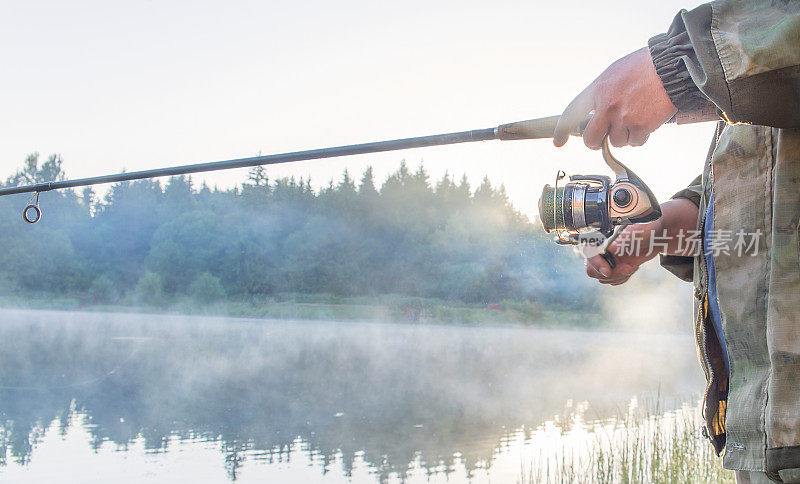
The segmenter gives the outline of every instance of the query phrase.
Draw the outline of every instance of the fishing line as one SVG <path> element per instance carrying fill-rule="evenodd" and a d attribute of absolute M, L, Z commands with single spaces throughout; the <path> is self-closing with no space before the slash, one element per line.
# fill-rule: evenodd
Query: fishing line
<path fill-rule="evenodd" d="M 74 388 L 93 385 L 101 382 L 107 379 L 116 373 L 130 362 L 137 355 L 141 348 L 143 343 L 151 339 L 148 337 L 111 337 L 111 341 L 123 341 L 130 340 L 138 343 L 126 358 L 109 371 L 97 377 L 74 383 L 63 385 L 27 386 L 16 386 L 0 385 L 0 390 L 19 391 L 37 391 L 56 390 Z"/>

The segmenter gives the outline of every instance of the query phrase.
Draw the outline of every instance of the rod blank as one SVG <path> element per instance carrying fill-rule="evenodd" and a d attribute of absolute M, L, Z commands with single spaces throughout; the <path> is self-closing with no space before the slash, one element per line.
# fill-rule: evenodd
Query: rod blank
<path fill-rule="evenodd" d="M 71 180 L 48 182 L 24 186 L 0 188 L 0 196 L 23 193 L 38 192 L 77 187 L 168 176 L 172 176 L 237 168 L 257 166 L 371 153 L 489 140 L 497 139 L 496 128 L 483 129 L 419 137 L 367 143 L 278 154 L 186 165 L 116 174 Z"/>
<path fill-rule="evenodd" d="M 70 180 L 47 182 L 25 186 L 0 188 L 0 196 L 32 192 L 36 193 L 54 190 L 167 176 L 173 176 L 230 169 L 354 155 L 490 140 L 514 140 L 552 138 L 559 116 L 541 118 L 505 124 L 492 128 L 481 129 L 418 137 L 391 140 L 269 155 L 229 160 L 177 166 Z M 580 131 L 572 134 L 580 136 Z M 585 128 L 585 121 L 580 129 Z"/>
<path fill-rule="evenodd" d="M 286 153 L 170 167 L 71 180 L 48 182 L 24 186 L 0 188 L 0 196 L 23 193 L 36 193 L 53 190 L 168 176 L 173 176 L 230 169 L 354 155 L 472 142 L 492 140 L 510 140 L 552 138 L 559 116 L 542 118 L 501 125 L 497 127 L 442 134 L 341 146 Z"/>

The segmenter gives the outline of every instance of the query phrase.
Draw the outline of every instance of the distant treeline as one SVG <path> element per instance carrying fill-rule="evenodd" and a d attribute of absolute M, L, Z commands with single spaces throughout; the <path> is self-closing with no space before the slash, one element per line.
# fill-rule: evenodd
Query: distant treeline
<path fill-rule="evenodd" d="M 25 224 L 19 216 L 28 196 L 0 197 L 0 287 L 7 295 L 89 293 L 102 301 L 157 305 L 181 298 L 194 298 L 200 302 L 287 293 L 363 296 L 391 294 L 479 303 L 500 300 L 537 301 L 549 304 L 593 301 L 592 292 L 575 265 L 581 262 L 553 243 L 510 204 L 503 187 L 494 187 L 487 178 L 474 190 L 464 176 L 458 181 L 448 175 L 432 183 L 423 167 L 411 172 L 405 162 L 378 187 L 370 167 L 356 181 L 348 171 L 321 190 L 314 190 L 307 179 L 284 178 L 271 180 L 262 166 L 251 169 L 247 182 L 229 191 L 194 186 L 190 177 L 173 177 L 163 183 L 150 180 L 114 184 L 101 200 L 92 189 L 42 193 L 43 219 L 36 225 Z M 20 171 L 6 181 L 6 186 L 63 179 L 62 160 L 55 155 L 40 164 L 38 154 L 31 154 Z"/>

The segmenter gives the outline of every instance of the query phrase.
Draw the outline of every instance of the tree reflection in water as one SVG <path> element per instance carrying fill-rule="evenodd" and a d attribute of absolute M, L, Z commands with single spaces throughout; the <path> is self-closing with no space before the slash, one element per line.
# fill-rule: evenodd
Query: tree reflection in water
<path fill-rule="evenodd" d="M 62 435 L 82 417 L 95 450 L 110 441 L 124 451 L 139 438 L 149 451 L 170 452 L 168 443 L 188 439 L 218 442 L 223 455 L 220 460 L 234 480 L 247 455 L 261 456 L 265 462 L 290 459 L 296 452 L 307 452 L 323 462 L 325 471 L 350 473 L 357 457 L 372 466 L 379 479 L 394 473 L 402 477 L 417 458 L 429 470 L 451 469 L 456 459 L 470 470 L 491 465 L 497 446 L 521 425 L 533 427 L 562 410 L 566 400 L 589 400 L 598 417 L 617 413 L 632 395 L 660 391 L 662 396 L 687 395 L 700 388 L 689 336 L 543 330 L 499 327 L 414 326 L 372 323 L 299 322 L 120 314 L 4 311 L 0 335 L 0 410 L 2 418 L 1 464 L 24 464 L 36 458 L 36 444 L 55 419 Z"/>

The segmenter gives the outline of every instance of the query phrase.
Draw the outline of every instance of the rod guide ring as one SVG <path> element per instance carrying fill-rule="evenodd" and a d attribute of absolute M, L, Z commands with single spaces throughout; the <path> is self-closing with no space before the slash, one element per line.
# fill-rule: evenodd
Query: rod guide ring
<path fill-rule="evenodd" d="M 28 223 L 33 224 L 39 221 L 41 217 L 41 211 L 38 206 L 33 204 L 29 204 L 24 208 L 23 213 L 23 219 Z"/>
<path fill-rule="evenodd" d="M 39 192 L 37 191 L 31 198 L 26 206 L 23 210 L 22 214 L 24 221 L 30 224 L 35 224 L 41 219 L 42 213 L 38 205 L 39 201 Z"/>

